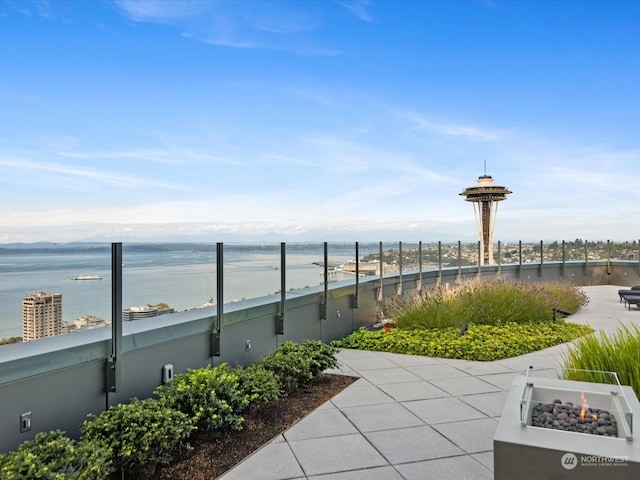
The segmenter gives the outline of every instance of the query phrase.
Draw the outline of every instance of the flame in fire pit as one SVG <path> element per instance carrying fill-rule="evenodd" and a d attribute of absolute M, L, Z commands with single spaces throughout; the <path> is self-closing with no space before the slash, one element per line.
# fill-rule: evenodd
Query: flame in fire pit
<path fill-rule="evenodd" d="M 589 410 L 589 405 L 586 400 L 584 393 L 581 393 L 582 408 L 579 416 L 582 422 L 584 423 L 586 417 L 591 420 L 596 421 L 597 421 L 598 418 L 596 414 L 595 414 Z"/>

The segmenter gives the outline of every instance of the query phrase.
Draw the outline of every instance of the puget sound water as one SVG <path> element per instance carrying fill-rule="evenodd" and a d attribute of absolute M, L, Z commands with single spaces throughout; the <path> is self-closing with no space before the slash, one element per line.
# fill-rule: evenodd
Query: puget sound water
<path fill-rule="evenodd" d="M 71 322 L 80 317 L 90 315 L 111 321 L 111 243 L 66 244 L 37 243 L 0 245 L 0 338 L 22 336 L 22 298 L 37 291 L 62 294 L 63 321 Z M 184 243 L 158 244 L 124 243 L 123 248 L 123 308 L 151 304 L 166 303 L 177 311 L 191 309 L 216 300 L 216 244 Z M 275 294 L 280 291 L 280 244 L 224 244 L 224 302 Z M 323 244 L 286 244 L 286 290 L 321 285 L 324 281 L 323 269 L 324 255 Z M 329 265 L 338 264 L 355 259 L 355 244 L 329 244 Z M 360 245 L 360 256 L 378 252 L 379 244 Z M 338 271 L 332 274 L 331 281 L 352 278 L 350 274 Z M 102 280 L 71 280 L 82 275 L 98 275 Z"/>

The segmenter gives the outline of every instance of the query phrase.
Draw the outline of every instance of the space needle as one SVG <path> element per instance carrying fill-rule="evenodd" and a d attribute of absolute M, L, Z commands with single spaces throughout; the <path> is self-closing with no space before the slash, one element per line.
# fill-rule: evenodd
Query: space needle
<path fill-rule="evenodd" d="M 474 204 L 474 210 L 482 255 L 479 261 L 480 265 L 493 264 L 493 239 L 495 222 L 498 202 L 505 200 L 507 195 L 513 193 L 504 186 L 495 185 L 491 176 L 486 174 L 486 160 L 484 175 L 479 177 L 476 185 L 465 189 L 460 195 L 465 196 L 465 200 Z"/>

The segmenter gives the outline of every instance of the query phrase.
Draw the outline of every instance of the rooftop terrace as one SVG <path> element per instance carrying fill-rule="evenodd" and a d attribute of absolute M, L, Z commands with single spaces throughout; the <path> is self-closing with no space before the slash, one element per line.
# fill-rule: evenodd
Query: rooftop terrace
<path fill-rule="evenodd" d="M 537 369 L 553 369 L 561 366 L 563 353 L 569 347 L 565 344 L 518 357 L 491 362 L 476 362 L 343 349 L 338 355 L 341 367 L 333 372 L 361 377 L 356 382 L 221 477 L 222 480 L 290 480 L 294 479 L 335 480 L 420 480 L 431 478 L 442 480 L 493 479 L 493 440 L 512 382 L 531 366 Z M 568 320 L 592 326 L 597 330 L 611 333 L 620 325 L 640 325 L 640 311 L 633 309 L 629 311 L 619 303 L 616 286 L 586 286 L 585 290 L 591 302 Z M 602 472 L 605 477 L 614 472 Z"/>

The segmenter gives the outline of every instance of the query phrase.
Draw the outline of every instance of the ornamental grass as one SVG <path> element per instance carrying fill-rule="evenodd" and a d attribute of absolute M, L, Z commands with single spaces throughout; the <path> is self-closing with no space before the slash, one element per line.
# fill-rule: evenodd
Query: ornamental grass
<path fill-rule="evenodd" d="M 363 328 L 333 344 L 339 347 L 471 360 L 490 361 L 521 355 L 570 341 L 594 331 L 590 327 L 567 322 L 559 318 L 555 322 L 553 311 L 557 309 L 574 313 L 589 300 L 580 288 L 565 282 L 551 282 L 529 283 L 500 280 L 492 281 L 472 280 L 463 282 L 451 288 L 440 286 L 423 291 L 411 297 L 399 298 L 388 305 L 384 313 L 394 327 L 372 332 Z"/>
<path fill-rule="evenodd" d="M 441 286 L 425 290 L 416 295 L 392 301 L 385 310 L 385 315 L 393 320 L 399 329 L 429 329 L 447 327 L 459 327 L 465 323 L 469 324 L 500 325 L 508 323 L 537 323 L 553 321 L 553 308 L 573 313 L 588 303 L 588 298 L 580 288 L 566 282 L 551 282 L 529 283 L 500 280 L 493 281 L 471 280 L 460 283 L 451 288 Z"/>
<path fill-rule="evenodd" d="M 602 331 L 598 336 L 594 334 L 585 336 L 577 340 L 564 356 L 565 378 L 573 380 L 601 382 L 603 376 L 597 372 L 616 372 L 621 384 L 631 386 L 638 397 L 640 397 L 640 329 L 637 325 L 627 326 L 622 325 L 614 334 L 608 335 Z"/>

